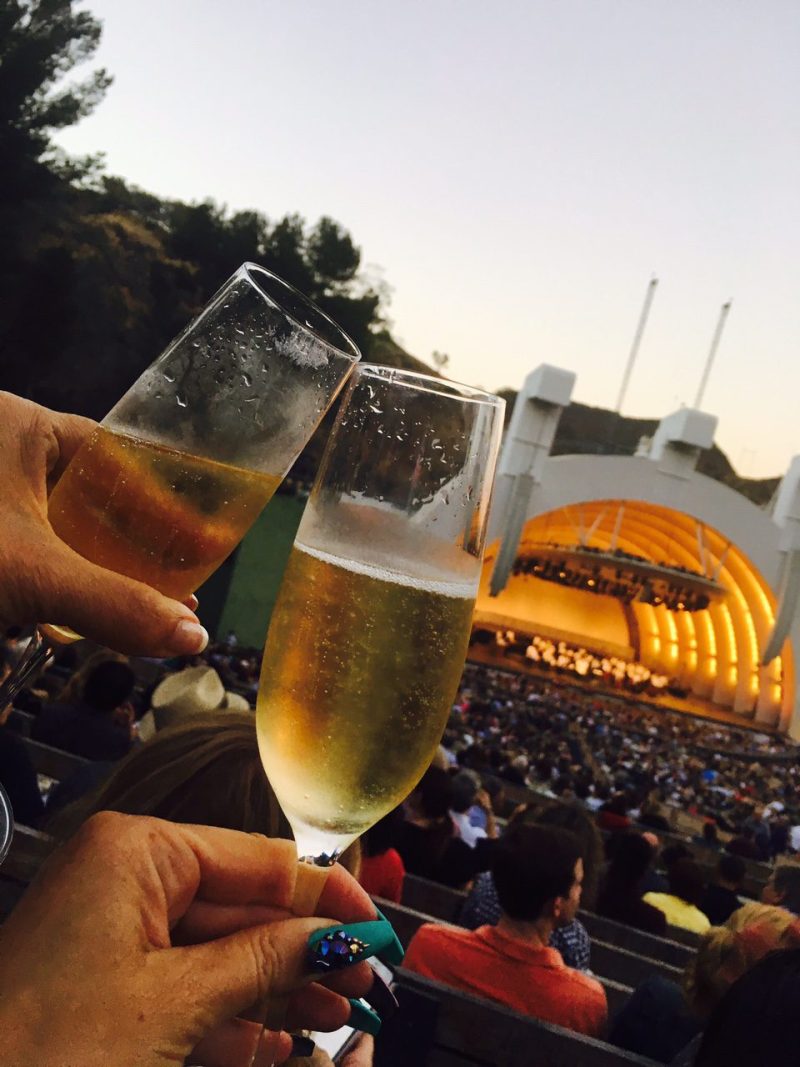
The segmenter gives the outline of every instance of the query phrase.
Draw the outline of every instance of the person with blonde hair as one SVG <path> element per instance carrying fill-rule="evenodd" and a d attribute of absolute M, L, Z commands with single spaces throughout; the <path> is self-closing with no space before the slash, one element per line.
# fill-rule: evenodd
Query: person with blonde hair
<path fill-rule="evenodd" d="M 193 718 L 162 730 L 122 761 L 100 788 L 57 813 L 46 828 L 58 839 L 70 837 L 93 813 L 104 811 L 151 816 L 175 822 L 218 827 L 265 835 L 271 838 L 291 839 L 291 832 L 262 766 L 258 748 L 254 715 L 250 712 L 218 711 Z M 358 874 L 360 849 L 357 841 L 340 860 L 351 873 Z"/>
<path fill-rule="evenodd" d="M 751 901 L 737 909 L 724 925 L 711 928 L 702 941 L 684 976 L 684 988 L 688 1005 L 697 1016 L 707 1017 L 734 981 L 771 950 L 800 947 L 800 920 L 784 908 Z"/>
<path fill-rule="evenodd" d="M 739 908 L 724 925 L 711 928 L 703 937 L 685 972 L 682 985 L 661 977 L 652 977 L 639 986 L 614 1020 L 609 1039 L 613 1044 L 661 1062 L 671 1062 L 676 1055 L 680 1065 L 692 1063 L 689 1051 L 697 1046 L 705 1021 L 734 982 L 772 950 L 800 947 L 800 920 L 782 908 L 752 902 Z"/>

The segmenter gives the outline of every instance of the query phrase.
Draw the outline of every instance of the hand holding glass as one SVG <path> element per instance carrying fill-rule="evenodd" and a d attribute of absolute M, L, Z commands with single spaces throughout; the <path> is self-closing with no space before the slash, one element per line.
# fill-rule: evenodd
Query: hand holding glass
<path fill-rule="evenodd" d="M 185 600 L 224 560 L 250 528 L 313 433 L 359 357 L 357 347 L 326 315 L 279 278 L 255 264 L 244 264 L 219 291 L 201 313 L 136 382 L 76 453 L 48 500 L 48 517 L 58 536 L 89 561 L 145 583 L 178 600 Z M 18 671 L 0 688 L 0 707 L 7 703 L 50 653 L 40 629 L 51 639 L 70 640 L 78 636 L 58 626 L 41 627 Z"/>

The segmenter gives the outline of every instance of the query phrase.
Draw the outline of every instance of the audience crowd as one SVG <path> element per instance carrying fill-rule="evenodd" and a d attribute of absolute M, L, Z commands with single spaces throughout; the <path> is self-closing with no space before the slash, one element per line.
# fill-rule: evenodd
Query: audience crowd
<path fill-rule="evenodd" d="M 789 855 L 800 848 L 800 776 L 784 739 L 646 707 L 485 666 L 467 665 L 437 758 L 407 801 L 370 830 L 343 860 L 371 895 L 400 903 L 407 874 L 466 891 L 459 927 L 425 922 L 410 941 L 404 966 L 424 976 L 676 1067 L 720 1063 L 713 1043 L 727 1041 L 718 1022 L 753 974 L 762 972 L 766 983 L 794 982 L 800 931 L 800 869 Z M 199 656 L 138 663 L 100 649 L 78 663 L 73 649 L 18 701 L 31 737 L 87 760 L 69 780 L 50 785 L 37 777 L 18 735 L 20 717 L 8 708 L 0 720 L 0 776 L 19 821 L 44 828 L 55 843 L 70 838 L 95 811 L 107 810 L 286 837 L 290 833 L 260 766 L 250 705 L 257 691 L 260 657 L 231 635 Z M 694 934 L 698 942 L 681 984 L 655 974 L 633 990 L 621 1012 L 610 1013 L 605 986 L 594 972 L 587 912 L 662 939 Z M 763 904 L 746 901 L 748 861 L 775 863 L 760 892 Z M 12 631 L 1 650 L 0 677 L 19 654 L 25 637 Z M 352 1008 L 353 1021 L 364 1020 L 364 1006 Z M 695 816 L 695 833 L 685 831 L 687 814 Z M 683 828 L 683 841 L 675 844 L 671 834 Z"/>

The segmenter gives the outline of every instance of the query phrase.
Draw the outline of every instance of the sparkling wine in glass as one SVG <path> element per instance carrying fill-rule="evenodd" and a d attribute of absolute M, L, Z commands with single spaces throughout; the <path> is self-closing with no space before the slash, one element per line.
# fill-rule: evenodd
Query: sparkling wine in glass
<path fill-rule="evenodd" d="M 150 585 L 176 600 L 185 600 L 219 566 L 248 531 L 315 430 L 360 356 L 357 347 L 327 315 L 280 278 L 253 263 L 243 264 L 186 329 L 138 379 L 76 453 L 48 499 L 48 517 L 56 533 L 82 556 L 97 564 Z M 79 637 L 53 620 L 39 628 L 16 672 L 0 687 L 0 709 L 7 704 L 50 654 L 52 643 Z"/>
<path fill-rule="evenodd" d="M 502 399 L 446 380 L 362 364 L 351 379 L 293 546 L 267 636 L 258 699 L 257 725 L 260 750 L 266 772 L 294 832 L 300 858 L 323 868 L 412 791 L 428 766 L 445 726 L 463 668 L 480 574 L 489 504 L 503 420 Z"/>

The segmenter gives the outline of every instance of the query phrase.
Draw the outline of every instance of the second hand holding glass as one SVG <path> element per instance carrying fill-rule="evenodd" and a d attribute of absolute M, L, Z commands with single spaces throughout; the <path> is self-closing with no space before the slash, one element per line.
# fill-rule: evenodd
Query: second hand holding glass
<path fill-rule="evenodd" d="M 255 264 L 244 264 L 218 292 L 200 314 L 135 383 L 76 453 L 48 500 L 48 518 L 58 537 L 91 562 L 152 586 L 165 595 L 183 602 L 224 560 L 249 529 L 316 428 L 359 357 L 357 347 L 327 316 L 285 282 Z M 50 654 L 51 644 L 79 638 L 58 624 L 40 627 L 20 667 L 0 689 L 0 708 L 7 704 Z"/>

